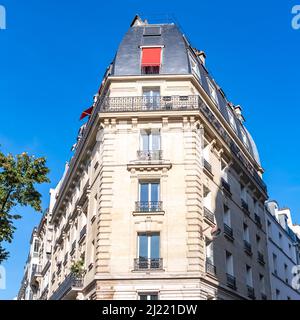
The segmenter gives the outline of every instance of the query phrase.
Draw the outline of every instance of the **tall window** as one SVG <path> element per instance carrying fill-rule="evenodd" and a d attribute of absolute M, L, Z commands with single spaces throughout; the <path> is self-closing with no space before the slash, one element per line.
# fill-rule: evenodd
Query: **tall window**
<path fill-rule="evenodd" d="M 227 251 L 226 252 L 226 273 L 229 275 L 234 276 L 233 261 L 233 257 L 231 253 Z"/>
<path fill-rule="evenodd" d="M 143 90 L 143 101 L 147 109 L 155 109 L 159 107 L 160 103 L 160 88 L 158 87 L 144 87 Z"/>
<path fill-rule="evenodd" d="M 249 244 L 250 240 L 249 232 L 249 228 L 245 223 L 243 227 L 244 233 L 243 231 L 244 240 L 248 242 Z"/>
<path fill-rule="evenodd" d="M 260 236 L 258 235 L 256 235 L 256 240 L 258 251 L 261 252 L 262 251 L 261 240 Z"/>
<path fill-rule="evenodd" d="M 284 264 L 284 270 L 285 278 L 285 282 L 288 283 L 289 281 L 288 269 L 288 265 L 286 264 Z"/>
<path fill-rule="evenodd" d="M 249 147 L 248 142 L 248 140 L 245 132 L 241 129 L 242 139 L 242 140 L 244 144 L 247 148 Z"/>
<path fill-rule="evenodd" d="M 273 271 L 276 276 L 277 274 L 277 255 L 273 253 Z"/>
<path fill-rule="evenodd" d="M 34 253 L 38 253 L 39 249 L 39 240 L 35 240 L 34 243 Z"/>
<path fill-rule="evenodd" d="M 205 250 L 206 256 L 206 260 L 209 264 L 214 265 L 214 254 L 213 241 L 212 241 L 208 239 L 206 239 L 206 252 Z"/>
<path fill-rule="evenodd" d="M 276 294 L 275 292 L 276 296 L 276 300 L 280 300 L 280 290 L 278 289 L 276 289 Z"/>
<path fill-rule="evenodd" d="M 230 210 L 228 206 L 224 205 L 224 211 L 223 220 L 224 224 L 230 227 L 231 227 L 231 215 Z"/>
<path fill-rule="evenodd" d="M 140 210 L 143 211 L 158 211 L 160 208 L 160 183 L 157 181 L 154 181 L 150 182 L 140 182 L 139 187 L 139 198 Z"/>
<path fill-rule="evenodd" d="M 246 282 L 249 287 L 253 287 L 253 281 L 252 268 L 250 266 L 246 265 Z"/>
<path fill-rule="evenodd" d="M 160 234 L 158 233 L 141 233 L 139 234 L 138 235 L 138 251 L 139 267 L 140 269 L 159 268 L 160 250 Z"/>
<path fill-rule="evenodd" d="M 210 93 L 210 95 L 213 101 L 218 105 L 218 101 L 217 92 L 216 88 L 209 79 L 207 79 Z"/>
<path fill-rule="evenodd" d="M 146 152 L 151 151 L 156 151 L 160 150 L 160 140 L 161 140 L 160 136 L 160 132 L 156 130 L 157 131 L 151 130 L 143 130 L 141 133 L 141 150 Z"/>
<path fill-rule="evenodd" d="M 233 131 L 237 131 L 236 123 L 233 115 L 231 111 L 229 109 L 228 111 L 229 120 L 231 127 L 235 130 Z"/>
<path fill-rule="evenodd" d="M 265 286 L 265 280 L 264 276 L 260 274 L 259 277 L 260 283 L 261 293 L 264 294 L 266 293 Z"/>
<path fill-rule="evenodd" d="M 213 209 L 211 208 L 212 206 L 211 191 L 205 186 L 203 186 L 203 203 L 204 207 L 211 211 Z"/>
<path fill-rule="evenodd" d="M 161 61 L 162 49 L 159 47 L 150 47 L 146 48 L 142 48 L 142 55 L 141 68 L 142 74 L 159 74 L 161 65 Z"/>
<path fill-rule="evenodd" d="M 197 62 L 190 56 L 189 59 L 190 57 L 190 61 L 191 69 L 192 73 L 196 75 L 199 79 L 201 82 L 201 77 L 199 67 Z"/>

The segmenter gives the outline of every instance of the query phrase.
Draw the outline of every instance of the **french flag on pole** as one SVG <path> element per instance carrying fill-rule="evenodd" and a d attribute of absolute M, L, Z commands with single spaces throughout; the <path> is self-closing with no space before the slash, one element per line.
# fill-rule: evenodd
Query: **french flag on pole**
<path fill-rule="evenodd" d="M 84 119 L 86 117 L 91 115 L 93 110 L 94 106 L 91 107 L 84 111 L 83 112 L 80 117 L 80 120 Z"/>

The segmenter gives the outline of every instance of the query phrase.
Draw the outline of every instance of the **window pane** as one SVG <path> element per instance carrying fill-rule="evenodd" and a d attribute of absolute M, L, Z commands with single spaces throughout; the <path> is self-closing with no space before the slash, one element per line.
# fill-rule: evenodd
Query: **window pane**
<path fill-rule="evenodd" d="M 151 252 L 150 252 L 152 260 L 153 259 L 158 259 L 160 257 L 159 250 L 160 237 L 159 234 L 152 234 L 151 237 Z"/>
<path fill-rule="evenodd" d="M 149 184 L 147 183 L 141 183 L 140 186 L 140 201 L 143 202 L 148 202 L 149 200 Z"/>
<path fill-rule="evenodd" d="M 157 294 L 153 294 L 152 296 L 151 294 L 151 299 L 149 300 L 158 300 L 158 295 Z"/>
<path fill-rule="evenodd" d="M 147 235 L 139 235 L 139 259 L 147 259 L 148 257 L 148 239 Z"/>
<path fill-rule="evenodd" d="M 152 150 L 155 151 L 160 150 L 160 135 L 157 133 L 156 133 L 152 135 Z"/>
<path fill-rule="evenodd" d="M 145 133 L 143 133 L 141 137 L 142 139 L 142 150 L 144 151 L 148 151 L 149 149 L 149 135 Z"/>
<path fill-rule="evenodd" d="M 158 202 L 159 200 L 159 183 L 152 183 L 151 186 L 151 201 L 154 202 Z"/>

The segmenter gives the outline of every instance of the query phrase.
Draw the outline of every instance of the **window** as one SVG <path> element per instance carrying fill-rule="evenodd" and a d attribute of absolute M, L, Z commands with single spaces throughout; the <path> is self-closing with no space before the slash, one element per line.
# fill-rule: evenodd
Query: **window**
<path fill-rule="evenodd" d="M 214 265 L 214 254 L 213 241 L 212 241 L 208 239 L 206 239 L 206 252 L 205 250 L 206 256 L 206 262 L 211 263 L 209 264 Z"/>
<path fill-rule="evenodd" d="M 244 240 L 248 242 L 249 243 L 250 243 L 249 228 L 245 223 L 243 229 Z"/>
<path fill-rule="evenodd" d="M 230 210 L 228 206 L 224 205 L 224 211 L 223 220 L 224 224 L 230 227 L 231 227 L 231 217 Z"/>
<path fill-rule="evenodd" d="M 278 236 L 279 240 L 279 245 L 281 249 L 282 247 L 282 234 L 279 232 Z"/>
<path fill-rule="evenodd" d="M 276 289 L 276 300 L 280 300 L 280 290 L 278 289 Z"/>
<path fill-rule="evenodd" d="M 146 152 L 153 151 L 159 151 L 160 149 L 161 140 L 160 133 L 157 129 L 157 131 L 153 130 L 143 130 L 141 133 L 141 139 L 140 143 L 141 145 L 141 150 Z"/>
<path fill-rule="evenodd" d="M 39 249 L 39 240 L 35 240 L 34 243 L 34 253 L 38 253 Z"/>
<path fill-rule="evenodd" d="M 284 268 L 285 280 L 286 283 L 289 283 L 288 274 L 288 265 L 286 264 L 284 264 Z"/>
<path fill-rule="evenodd" d="M 276 276 L 277 274 L 277 255 L 273 253 L 273 271 Z"/>
<path fill-rule="evenodd" d="M 140 182 L 139 187 L 139 195 L 140 211 L 157 211 L 161 208 L 159 206 L 160 204 L 159 200 L 160 198 L 160 183 L 155 181 L 151 182 Z"/>
<path fill-rule="evenodd" d="M 159 262 L 160 258 L 160 237 L 159 233 L 141 233 L 139 234 L 138 235 L 138 265 L 139 269 L 148 269 L 159 268 L 160 264 Z"/>
<path fill-rule="evenodd" d="M 213 101 L 218 105 L 218 102 L 217 91 L 215 87 L 209 79 L 207 79 L 208 83 L 209 91 L 210 91 L 210 95 Z"/>
<path fill-rule="evenodd" d="M 241 128 L 242 140 L 244 144 L 247 148 L 249 147 L 248 142 L 248 141 L 247 137 L 245 133 Z"/>
<path fill-rule="evenodd" d="M 158 294 L 156 293 L 140 293 L 139 296 L 139 300 L 158 300 Z"/>
<path fill-rule="evenodd" d="M 256 238 L 257 248 L 260 253 L 262 249 L 261 244 L 261 240 L 260 236 L 256 235 Z"/>
<path fill-rule="evenodd" d="M 233 115 L 231 111 L 228 110 L 229 121 L 232 128 L 236 131 L 237 131 L 236 123 Z"/>
<path fill-rule="evenodd" d="M 192 73 L 196 75 L 200 80 L 201 82 L 201 77 L 199 68 L 198 64 L 192 57 L 191 55 L 190 57 L 190 61 L 191 69 Z"/>
<path fill-rule="evenodd" d="M 253 287 L 253 281 L 252 268 L 250 266 L 246 265 L 246 283 L 249 287 Z"/>
<path fill-rule="evenodd" d="M 158 87 L 144 87 L 143 90 L 143 103 L 144 103 L 146 108 L 149 109 L 157 109 L 160 105 L 160 88 Z"/>
<path fill-rule="evenodd" d="M 204 207 L 211 211 L 212 210 L 211 206 L 212 208 L 211 192 L 206 186 L 203 186 L 203 203 Z"/>
<path fill-rule="evenodd" d="M 148 48 L 142 48 L 142 59 L 141 64 L 142 74 L 159 74 L 160 70 L 161 62 L 161 56 L 162 48 L 160 47 L 150 47 Z"/>
<path fill-rule="evenodd" d="M 233 263 L 233 257 L 231 253 L 227 251 L 226 252 L 226 273 L 229 275 L 234 276 Z"/>
<path fill-rule="evenodd" d="M 267 226 L 268 231 L 268 235 L 271 239 L 272 237 L 272 225 L 270 221 L 268 220 L 267 224 L 268 228 Z"/>
<path fill-rule="evenodd" d="M 266 293 L 265 288 L 265 280 L 264 276 L 260 274 L 259 277 L 260 283 L 261 293 L 264 294 Z"/>

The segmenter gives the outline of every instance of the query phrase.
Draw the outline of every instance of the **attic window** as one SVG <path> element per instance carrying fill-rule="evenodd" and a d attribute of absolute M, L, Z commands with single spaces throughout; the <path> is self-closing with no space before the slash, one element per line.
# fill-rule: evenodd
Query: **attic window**
<path fill-rule="evenodd" d="M 190 56 L 189 55 L 191 68 L 192 73 L 196 75 L 201 82 L 201 77 L 199 67 L 197 62 Z"/>
<path fill-rule="evenodd" d="M 237 131 L 236 123 L 233 115 L 231 112 L 231 111 L 228 110 L 228 114 L 231 127 L 236 131 Z"/>
<path fill-rule="evenodd" d="M 155 27 L 151 26 L 153 27 L 145 27 L 144 30 L 144 34 L 142 35 L 147 36 L 161 36 L 161 27 Z"/>
<path fill-rule="evenodd" d="M 216 88 L 211 81 L 207 78 L 209 90 L 210 91 L 210 95 L 213 101 L 218 105 L 217 89 Z"/>
<path fill-rule="evenodd" d="M 142 60 L 141 62 L 142 74 L 159 74 L 160 70 L 161 62 L 161 54 L 162 48 L 160 47 L 148 47 L 146 48 L 142 48 Z"/>
<path fill-rule="evenodd" d="M 248 142 L 245 132 L 242 130 L 241 129 L 242 139 L 244 144 L 248 149 L 249 147 Z"/>

